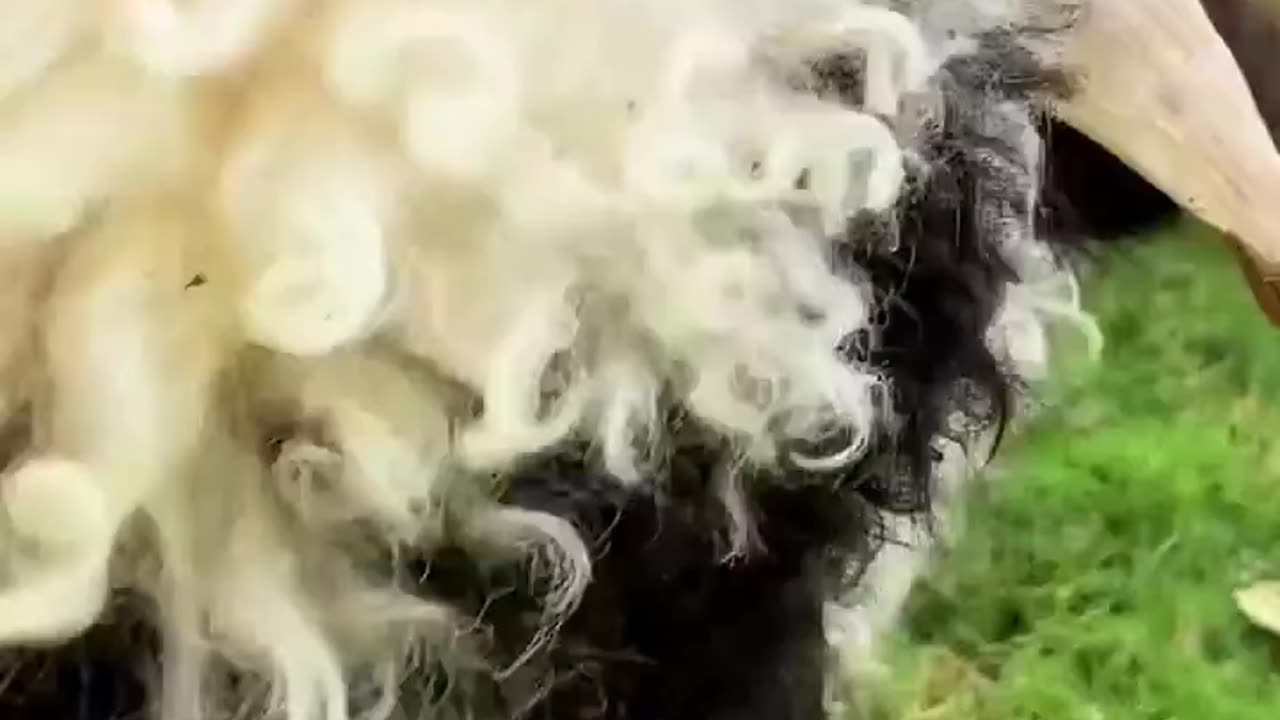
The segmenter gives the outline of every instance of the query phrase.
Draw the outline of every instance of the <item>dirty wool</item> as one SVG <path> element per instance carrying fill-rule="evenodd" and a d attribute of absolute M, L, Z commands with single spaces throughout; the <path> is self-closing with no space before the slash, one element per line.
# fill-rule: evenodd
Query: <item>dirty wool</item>
<path fill-rule="evenodd" d="M 988 458 L 1001 429 L 1048 367 L 1048 327 L 1061 320 L 1095 341 L 1068 265 L 1040 223 L 1041 107 L 1069 85 L 1045 51 L 1071 16 L 1056 4 L 989 0 L 0 0 L 0 715 L 8 720 L 379 720 L 443 719 L 815 720 L 834 707 L 827 681 L 892 613 L 899 544 L 927 536 L 940 496 Z"/>

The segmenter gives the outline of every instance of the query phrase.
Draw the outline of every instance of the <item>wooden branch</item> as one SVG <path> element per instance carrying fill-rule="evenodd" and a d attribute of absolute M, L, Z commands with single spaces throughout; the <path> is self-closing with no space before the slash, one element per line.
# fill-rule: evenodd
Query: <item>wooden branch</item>
<path fill-rule="evenodd" d="M 1280 282 L 1280 157 L 1238 66 L 1198 0 L 1092 0 L 1066 50 L 1066 64 L 1081 75 L 1079 93 L 1056 108 L 1061 118 L 1098 142 L 1189 211 L 1239 241 L 1255 264 L 1258 278 Z"/>

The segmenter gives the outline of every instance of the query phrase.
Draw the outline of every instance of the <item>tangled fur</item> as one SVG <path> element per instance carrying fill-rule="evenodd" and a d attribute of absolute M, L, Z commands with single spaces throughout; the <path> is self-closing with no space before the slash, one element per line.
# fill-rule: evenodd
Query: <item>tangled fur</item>
<path fill-rule="evenodd" d="M 15 648 L 0 706 L 5 718 L 103 718 L 144 709 L 164 720 L 237 717 L 337 720 L 398 717 L 811 718 L 821 715 L 828 650 L 858 611 L 858 579 L 895 517 L 925 516 L 947 452 L 962 464 L 1005 420 L 1020 384 L 1047 366 L 1046 320 L 1081 318 L 1071 272 L 1039 236 L 1039 99 L 1065 86 L 1023 43 L 1034 19 L 1011 11 L 1029 4 L 986 1 L 722 0 L 228 0 L 224 2 L 13 0 L 0 5 L 0 404 L 7 424 L 0 576 L 0 643 Z"/>

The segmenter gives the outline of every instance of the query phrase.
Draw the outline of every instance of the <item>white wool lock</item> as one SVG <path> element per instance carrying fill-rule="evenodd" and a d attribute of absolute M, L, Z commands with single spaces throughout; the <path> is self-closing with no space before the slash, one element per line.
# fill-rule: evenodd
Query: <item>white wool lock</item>
<path fill-rule="evenodd" d="M 152 183 L 160 173 L 181 162 L 180 153 L 155 153 L 179 137 L 180 114 L 164 88 L 129 75 L 126 68 L 106 63 L 65 62 L 22 95 L 25 101 L 10 107 L 0 106 L 0 236 L 46 239 L 70 230 L 83 216 L 86 211 L 112 187 Z M 149 129 L 145 137 L 136 130 L 142 122 Z"/>
<path fill-rule="evenodd" d="M 5 182 L 12 176 L 11 171 L 0 172 L 0 245 L 28 239 L 53 237 L 72 229 L 84 209 L 84 199 L 74 184 L 67 183 L 61 171 L 39 171 L 40 166 L 23 159 L 7 167 L 34 167 L 36 171 L 19 179 L 15 177 L 13 183 Z M 0 156 L 6 154 L 0 148 Z"/>
<path fill-rule="evenodd" d="M 558 405 L 545 419 L 538 417 L 541 398 L 541 381 L 561 353 L 571 353 L 579 329 L 579 323 L 563 292 L 546 291 L 543 296 L 529 298 L 519 320 L 513 323 L 488 360 L 483 388 L 485 408 L 479 422 L 467 430 L 460 439 L 462 458 L 472 466 L 482 468 L 492 467 L 513 452 L 521 453 L 538 451 L 564 438 L 575 426 L 585 410 L 587 388 L 576 376 L 565 389 Z"/>
<path fill-rule="evenodd" d="M 455 178 L 476 181 L 493 170 L 516 131 L 514 122 L 515 104 L 512 94 L 502 92 L 496 88 L 458 90 L 453 88 L 420 87 L 410 94 L 404 113 L 404 139 L 409 153 L 425 170 Z"/>
<path fill-rule="evenodd" d="M 101 609 L 107 594 L 107 574 L 115 530 L 121 515 L 112 508 L 92 468 L 78 462 L 52 455 L 31 459 L 0 480 L 0 493 L 11 530 L 28 557 L 19 557 L 15 565 L 20 583 L 0 590 L 0 642 L 42 641 L 73 635 L 87 629 Z"/>
<path fill-rule="evenodd" d="M 642 454 L 651 450 L 658 439 L 655 425 L 660 413 L 656 399 L 659 393 L 658 384 L 650 370 L 636 363 L 618 361 L 606 364 L 600 374 L 600 383 L 610 389 L 597 411 L 599 418 L 599 436 L 602 441 L 602 453 L 607 470 L 625 483 L 635 484 L 643 480 L 638 465 L 648 460 Z"/>
<path fill-rule="evenodd" d="M 873 302 L 858 285 L 835 281 L 830 275 L 828 261 L 824 255 L 814 252 L 815 248 L 822 248 L 821 242 L 807 235 L 794 225 L 791 219 L 782 213 L 768 213 L 762 217 L 762 227 L 770 241 L 762 246 L 776 264 L 799 313 L 821 308 L 824 315 L 813 319 L 812 326 L 828 334 L 826 340 L 829 347 L 836 347 L 847 334 L 867 324 Z"/>
<path fill-rule="evenodd" d="M 810 456 L 799 453 L 791 454 L 792 460 L 801 466 L 816 470 L 830 470 L 847 465 L 864 453 L 876 420 L 874 395 L 885 390 L 884 382 L 876 375 L 850 370 L 829 354 L 815 354 L 809 364 L 809 369 L 802 368 L 795 373 L 798 377 L 819 379 L 808 390 L 824 401 L 824 410 L 789 418 L 785 428 L 792 437 L 812 438 L 835 429 L 848 431 L 847 443 L 825 455 Z"/>
<path fill-rule="evenodd" d="M 767 155 L 766 168 L 772 184 L 787 182 L 794 184 L 802 171 L 808 170 L 808 187 L 821 213 L 824 233 L 829 235 L 840 231 L 850 216 L 861 210 L 883 211 L 896 201 L 905 175 L 902 152 L 890 129 L 879 119 L 860 112 L 834 107 L 815 105 L 792 116 L 776 118 L 779 125 Z"/>
<path fill-rule="evenodd" d="M 3 478 L 0 490 L 11 527 L 20 538 L 36 545 L 40 550 L 57 554 L 75 554 L 98 551 L 111 542 L 115 521 L 107 498 L 102 489 L 102 479 L 95 476 L 91 468 L 81 463 L 60 457 L 48 456 L 30 460 Z"/>
<path fill-rule="evenodd" d="M 859 5 L 846 9 L 830 27 L 832 33 L 852 37 L 869 46 L 869 72 L 881 76 L 875 79 L 868 78 L 869 89 L 868 109 L 875 111 L 884 110 L 886 114 L 895 114 L 897 107 L 896 99 L 903 90 L 910 91 L 922 87 L 933 70 L 933 55 L 915 23 L 904 14 L 888 9 Z M 878 107 L 882 99 L 885 103 L 883 108 Z"/>
<path fill-rule="evenodd" d="M 246 177 L 250 179 L 234 189 L 233 201 L 241 205 L 246 236 L 241 239 L 250 280 L 239 308 L 246 333 L 255 342 L 293 355 L 319 355 L 354 341 L 372 329 L 387 298 L 390 272 L 386 243 L 387 212 L 383 186 L 375 168 L 334 148 L 333 153 L 291 164 L 287 155 L 279 166 L 272 157 L 249 152 L 226 178 Z M 283 198 L 270 194 L 273 169 L 293 181 Z M 268 193 L 265 205 L 253 192 L 258 187 Z"/>
<path fill-rule="evenodd" d="M 415 32 L 405 32 L 397 39 L 404 44 L 408 90 L 403 109 L 402 130 L 408 154 L 426 169 L 466 180 L 475 180 L 491 171 L 516 133 L 520 100 L 521 66 L 514 53 L 512 39 L 500 30 L 502 23 L 482 15 L 416 11 L 407 20 Z"/>
<path fill-rule="evenodd" d="M 628 132 L 623 152 L 623 167 L 624 183 L 629 191 L 659 204 L 674 208 L 698 207 L 708 204 L 734 184 L 734 168 L 718 128 L 707 127 L 696 118 L 671 114 L 667 118 L 656 112 L 637 122 Z"/>
<path fill-rule="evenodd" d="M 256 342 L 293 355 L 319 355 L 333 350 L 362 336 L 370 328 L 386 296 L 388 273 L 381 229 L 375 220 L 359 212 L 343 213 L 334 208 L 332 223 L 317 232 L 310 252 L 280 257 L 258 271 L 242 304 L 242 314 L 247 332 Z"/>
<path fill-rule="evenodd" d="M 747 38 L 738 36 L 723 27 L 724 18 L 714 18 L 720 26 L 707 25 L 683 29 L 668 50 L 666 69 L 659 82 L 658 99 L 680 103 L 694 100 L 698 89 L 713 90 L 745 75 L 750 58 L 751 44 Z"/>
<path fill-rule="evenodd" d="M 19 582 L 11 587 L 0 588 L 0 642 L 19 643 L 64 638 L 84 631 L 100 612 L 108 593 L 108 569 L 119 513 L 111 507 L 92 468 L 62 457 L 46 456 L 31 459 L 1 480 L 0 491 L 11 530 L 24 543 L 27 557 L 19 556 L 14 564 Z"/>
<path fill-rule="evenodd" d="M 287 14 L 296 0 L 200 0 L 195 3 L 184 3 L 181 11 L 175 4 L 179 0 L 124 0 L 117 5 L 122 38 L 134 59 L 152 71 L 164 75 L 190 76 L 219 72 L 240 61 L 257 48 L 264 34 Z"/>
<path fill-rule="evenodd" d="M 5 8 L 4 22 L 0 22 L 0 103 L 36 79 L 52 65 L 69 47 L 80 25 L 81 3 L 76 0 L 28 0 L 20 3 L 10 3 L 14 9 Z"/>
<path fill-rule="evenodd" d="M 903 96 L 923 87 L 946 55 L 963 47 L 968 39 L 960 35 L 950 41 L 952 47 L 941 52 L 932 51 L 913 21 L 901 13 L 890 9 L 856 3 L 823 22 L 811 22 L 784 29 L 772 40 L 773 51 L 782 53 L 794 62 L 802 62 L 819 47 L 836 53 L 856 46 L 861 49 L 865 62 L 862 110 L 876 116 L 888 118 L 898 115 Z"/>
<path fill-rule="evenodd" d="M 1049 344 L 1041 322 L 1027 298 L 1021 297 L 1020 288 L 1010 287 L 1011 302 L 1006 304 L 992 331 L 994 335 L 989 341 L 993 348 L 1010 359 L 1022 374 L 1033 380 L 1043 380 L 1047 373 L 1049 356 Z"/>
<path fill-rule="evenodd" d="M 592 181 L 576 163 L 556 157 L 550 139 L 545 137 L 529 137 L 529 145 L 524 152 L 515 154 L 500 197 L 502 223 L 513 230 L 536 237 L 576 239 L 583 232 L 596 230 L 620 219 L 626 211 L 625 198 Z M 617 258 L 613 252 L 602 253 L 612 260 Z"/>

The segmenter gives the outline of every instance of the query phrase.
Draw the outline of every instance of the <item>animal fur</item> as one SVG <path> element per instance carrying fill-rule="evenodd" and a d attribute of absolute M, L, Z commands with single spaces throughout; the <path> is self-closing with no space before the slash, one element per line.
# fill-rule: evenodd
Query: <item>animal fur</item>
<path fill-rule="evenodd" d="M 305 19 L 289 0 L 238 0 L 184 20 L 149 0 L 94 5 L 51 0 L 0 9 L 0 248 L 9 284 L 3 291 L 6 436 L 0 638 L 8 647 L 0 711 L 5 720 L 276 718 L 295 720 L 438 717 L 665 720 L 811 720 L 825 715 L 833 656 L 877 589 L 860 581 L 879 548 L 904 528 L 927 527 L 943 475 L 981 464 L 1029 384 L 1047 370 L 1046 323 L 1064 319 L 1085 328 L 1070 268 L 1042 231 L 1040 102 L 1070 85 L 1022 42 L 1062 28 L 1066 16 L 1029 19 L 998 0 L 667 2 L 441 2 L 428 8 L 405 0 L 330 0 Z"/>

